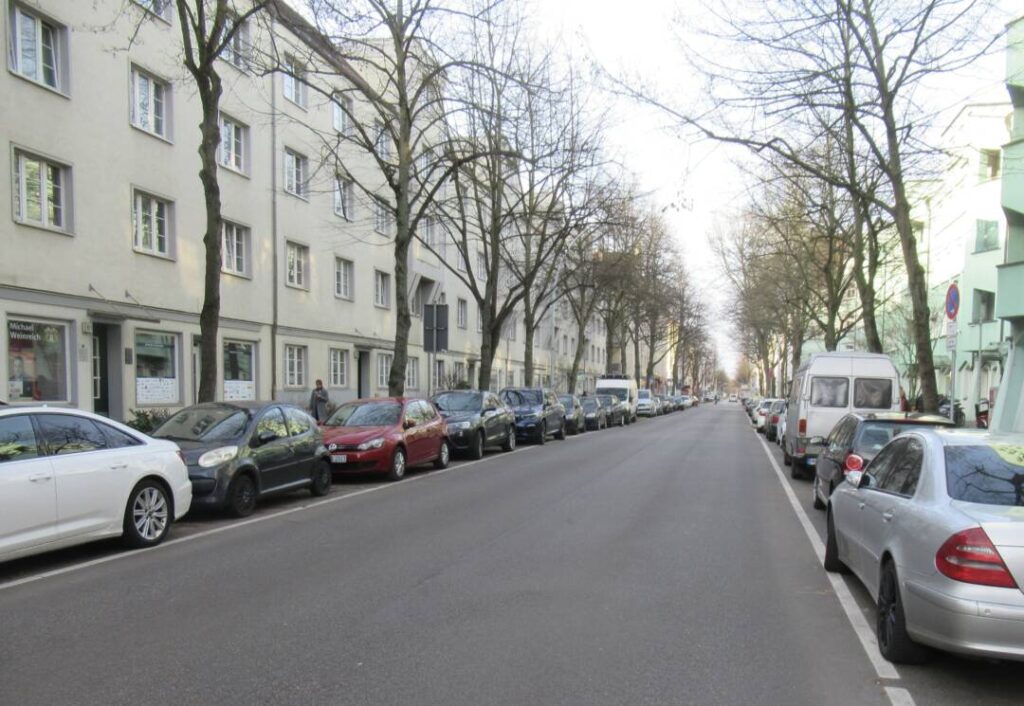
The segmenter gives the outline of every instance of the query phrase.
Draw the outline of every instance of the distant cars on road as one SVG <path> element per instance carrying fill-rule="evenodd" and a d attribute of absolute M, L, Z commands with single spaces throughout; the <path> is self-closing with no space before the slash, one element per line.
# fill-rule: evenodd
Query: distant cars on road
<path fill-rule="evenodd" d="M 575 435 L 586 431 L 585 420 L 585 415 L 579 398 L 576 395 L 568 394 L 558 396 L 558 400 L 563 406 L 565 411 L 566 427 L 568 432 Z"/>

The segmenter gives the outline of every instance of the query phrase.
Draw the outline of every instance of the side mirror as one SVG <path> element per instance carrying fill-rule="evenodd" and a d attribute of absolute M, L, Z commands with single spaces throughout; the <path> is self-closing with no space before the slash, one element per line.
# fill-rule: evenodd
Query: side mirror
<path fill-rule="evenodd" d="M 266 444 L 278 439 L 278 435 L 272 431 L 267 430 L 265 431 L 259 432 L 258 436 L 256 437 L 257 445 L 261 445 Z"/>
<path fill-rule="evenodd" d="M 414 419 L 409 418 L 405 418 L 403 422 L 403 429 L 407 430 L 415 427 L 416 423 Z"/>

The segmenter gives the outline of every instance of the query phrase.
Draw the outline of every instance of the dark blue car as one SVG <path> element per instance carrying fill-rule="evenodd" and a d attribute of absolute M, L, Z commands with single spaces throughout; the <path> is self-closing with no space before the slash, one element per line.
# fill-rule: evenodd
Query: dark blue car
<path fill-rule="evenodd" d="M 505 388 L 498 394 L 502 401 L 515 412 L 516 436 L 521 439 L 531 440 L 543 445 L 551 434 L 557 439 L 564 440 L 566 435 L 565 409 L 552 391 L 542 388 Z"/>

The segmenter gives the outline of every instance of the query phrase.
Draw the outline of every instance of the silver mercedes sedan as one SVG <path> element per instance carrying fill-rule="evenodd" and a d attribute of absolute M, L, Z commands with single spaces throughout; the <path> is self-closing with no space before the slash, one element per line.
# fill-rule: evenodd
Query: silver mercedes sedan
<path fill-rule="evenodd" d="M 850 472 L 832 495 L 828 506 L 825 569 L 856 574 L 878 605 L 877 636 L 881 654 L 892 662 L 918 662 L 927 657 L 927 646 L 960 653 L 1024 661 L 1024 434 L 1002 435 L 983 431 L 914 429 L 899 434 L 882 449 L 863 472 Z"/>

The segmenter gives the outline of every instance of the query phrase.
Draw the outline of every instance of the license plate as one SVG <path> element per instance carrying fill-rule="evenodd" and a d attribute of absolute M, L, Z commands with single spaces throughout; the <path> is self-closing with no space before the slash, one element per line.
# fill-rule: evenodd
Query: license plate
<path fill-rule="evenodd" d="M 330 457 L 331 461 L 335 463 L 347 463 L 347 456 L 339 454 L 332 454 Z"/>
<path fill-rule="evenodd" d="M 806 464 L 810 466 L 815 466 L 816 464 L 816 458 L 810 458 L 806 460 Z"/>

